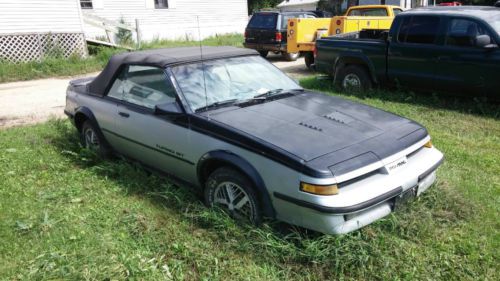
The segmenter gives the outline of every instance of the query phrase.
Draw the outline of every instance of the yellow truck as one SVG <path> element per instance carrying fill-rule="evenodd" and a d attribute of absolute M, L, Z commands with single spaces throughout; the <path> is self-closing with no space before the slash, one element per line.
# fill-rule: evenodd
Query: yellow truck
<path fill-rule="evenodd" d="M 299 18 L 289 19 L 287 29 L 287 53 L 302 53 L 305 57 L 306 66 L 310 67 L 314 62 L 313 52 L 316 38 L 344 33 L 359 31 L 365 29 L 389 29 L 395 16 L 399 13 L 403 11 L 401 7 L 388 5 L 365 5 L 361 6 L 354 6 L 349 8 L 344 16 L 337 16 L 330 18 Z"/>

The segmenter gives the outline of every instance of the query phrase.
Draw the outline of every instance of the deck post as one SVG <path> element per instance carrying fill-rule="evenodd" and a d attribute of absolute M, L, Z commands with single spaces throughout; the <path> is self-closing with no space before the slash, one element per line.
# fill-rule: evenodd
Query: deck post
<path fill-rule="evenodd" d="M 139 49 L 140 49 L 141 45 L 141 35 L 139 23 L 139 19 L 136 18 L 135 21 L 135 28 L 137 39 L 137 44 L 136 48 Z"/>

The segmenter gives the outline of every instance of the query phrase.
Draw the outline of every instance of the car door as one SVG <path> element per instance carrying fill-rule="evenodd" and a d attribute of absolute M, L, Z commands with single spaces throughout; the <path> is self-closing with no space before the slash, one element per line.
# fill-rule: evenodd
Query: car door
<path fill-rule="evenodd" d="M 456 17 L 448 19 L 444 44 L 440 49 L 435 66 L 436 72 L 436 78 L 440 82 L 436 84 L 436 89 L 446 91 L 452 92 L 456 94 L 471 93 L 479 94 L 483 92 L 493 94 L 494 91 L 498 91 L 500 84 L 497 80 L 500 69 L 500 52 L 498 48 L 492 48 L 490 49 L 476 46 L 475 42 L 478 35 L 489 35 L 491 44 L 496 44 L 493 34 L 483 23 L 474 19 Z"/>
<path fill-rule="evenodd" d="M 190 133 L 187 123 L 187 115 L 182 113 L 172 114 L 155 114 L 155 107 L 159 105 L 176 104 L 182 109 L 175 89 L 165 73 L 164 69 L 149 66 L 131 65 L 123 68 L 122 79 L 116 80 L 110 91 L 116 91 L 111 95 L 120 96 L 121 101 L 118 105 L 115 121 L 115 130 L 111 133 L 121 139 L 116 149 L 123 154 L 160 171 L 171 174 L 183 179 L 190 179 L 194 170 L 194 161 L 189 151 Z"/>
<path fill-rule="evenodd" d="M 400 25 L 395 36 L 390 39 L 387 62 L 388 66 L 388 78 L 396 84 L 406 88 L 433 89 L 435 81 L 433 63 L 438 55 L 437 50 L 437 42 L 440 25 L 440 18 L 437 16 L 409 16 L 401 18 Z"/>

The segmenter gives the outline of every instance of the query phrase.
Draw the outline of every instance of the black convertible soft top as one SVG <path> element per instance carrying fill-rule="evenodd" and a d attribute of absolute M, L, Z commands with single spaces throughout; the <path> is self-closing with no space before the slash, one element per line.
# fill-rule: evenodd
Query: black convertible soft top
<path fill-rule="evenodd" d="M 104 95 L 108 86 L 113 79 L 118 69 L 124 64 L 140 64 L 161 67 L 165 67 L 170 65 L 194 62 L 216 59 L 259 54 L 254 50 L 232 47 L 212 47 L 202 46 L 203 57 L 201 54 L 200 47 L 186 47 L 174 48 L 156 49 L 123 53 L 112 56 L 107 65 L 103 70 L 89 85 L 88 91 L 94 95 Z"/>

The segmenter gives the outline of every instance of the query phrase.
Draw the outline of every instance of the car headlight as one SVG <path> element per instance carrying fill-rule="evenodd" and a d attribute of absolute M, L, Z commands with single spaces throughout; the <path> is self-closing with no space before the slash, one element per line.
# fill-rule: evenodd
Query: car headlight
<path fill-rule="evenodd" d="M 300 186 L 300 190 L 304 192 L 305 192 L 318 195 L 335 195 L 339 193 L 339 190 L 337 185 L 336 184 L 328 185 L 320 185 L 312 184 L 301 182 Z"/>

